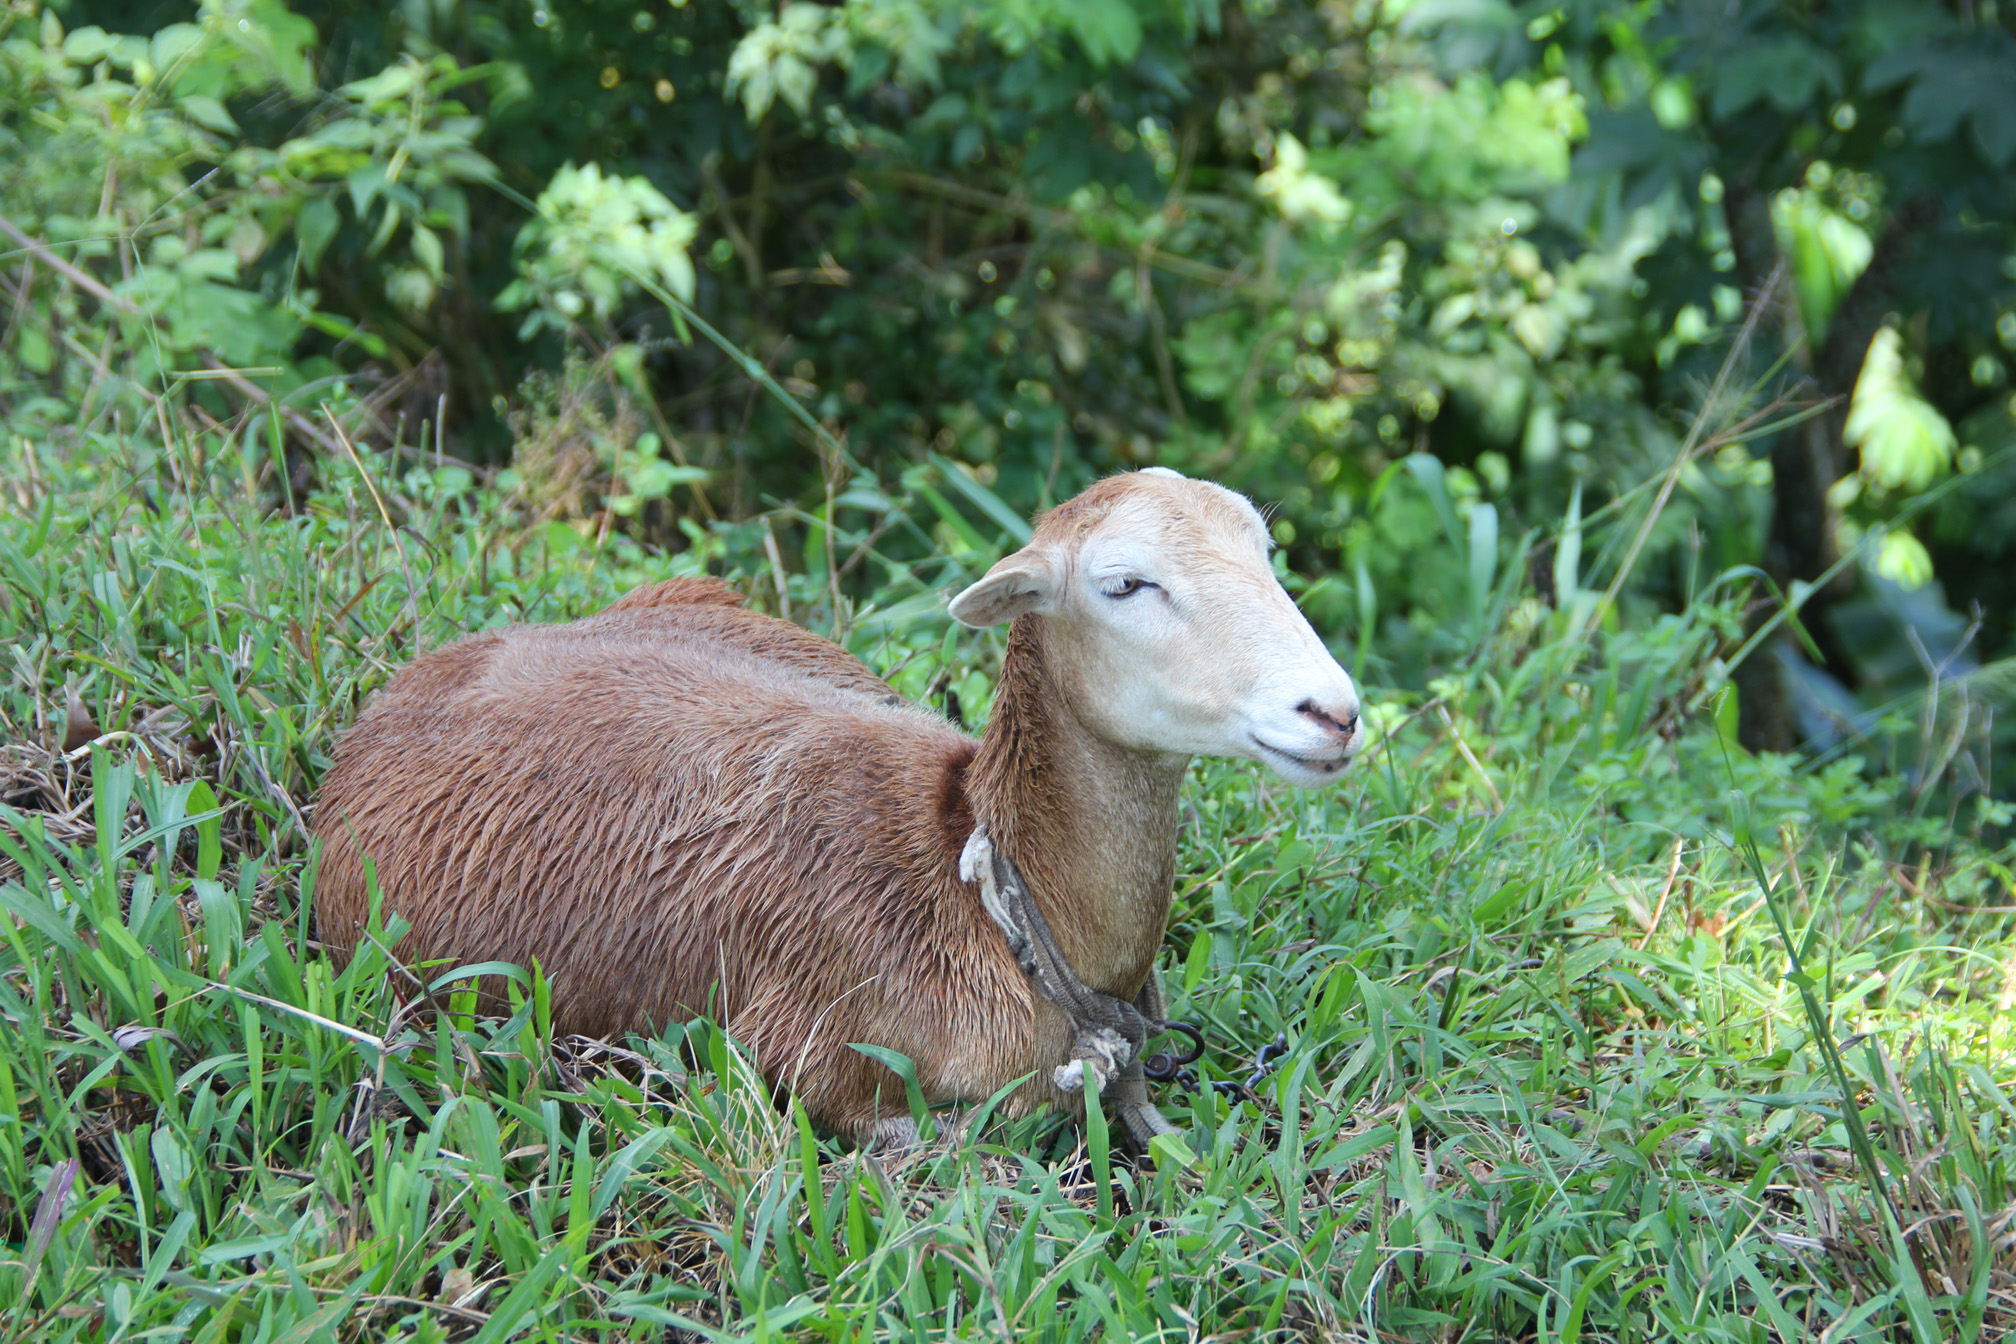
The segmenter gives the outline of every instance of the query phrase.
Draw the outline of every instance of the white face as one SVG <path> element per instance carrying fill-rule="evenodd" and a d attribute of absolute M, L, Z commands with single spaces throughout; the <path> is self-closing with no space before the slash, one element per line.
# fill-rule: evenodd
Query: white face
<path fill-rule="evenodd" d="M 951 604 L 954 617 L 976 627 L 1037 613 L 1052 625 L 1046 644 L 1054 675 L 1082 722 L 1103 739 L 1139 751 L 1261 760 L 1287 781 L 1305 787 L 1334 783 L 1363 742 L 1356 689 L 1277 581 L 1268 562 L 1270 542 L 1261 516 L 1244 497 L 1212 484 L 1152 469 L 1131 474 L 1103 516 L 1083 529 L 1043 526 L 1030 546 L 1004 559 Z"/>

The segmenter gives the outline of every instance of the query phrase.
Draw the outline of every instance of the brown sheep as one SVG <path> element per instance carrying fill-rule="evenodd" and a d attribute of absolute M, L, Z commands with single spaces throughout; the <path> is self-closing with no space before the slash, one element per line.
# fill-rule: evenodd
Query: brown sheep
<path fill-rule="evenodd" d="M 386 916 L 408 919 L 404 958 L 540 963 L 551 982 L 556 1028 L 599 1036 L 651 1030 L 706 1011 L 751 1049 L 767 1080 L 799 1097 L 815 1120 L 862 1143 L 908 1135 L 903 1087 L 850 1043 L 876 1044 L 908 1055 L 930 1103 L 975 1103 L 1029 1073 L 1004 1110 L 1083 1106 L 1050 1077 L 1072 1051 L 1072 1023 L 1033 992 L 959 861 L 979 823 L 1018 868 L 1070 965 L 1089 988 L 1133 1000 L 1149 979 L 1171 905 L 1182 778 L 1196 753 L 1256 758 L 1300 786 L 1334 782 L 1361 743 L 1356 690 L 1272 575 L 1266 526 L 1249 502 L 1225 489 L 1156 468 L 1106 479 L 1042 517 L 1030 543 L 952 601 L 952 615 L 972 627 L 1013 621 L 990 725 L 978 742 L 901 697 L 844 650 L 791 624 L 743 609 L 735 592 L 711 579 L 675 579 L 638 589 L 593 618 L 476 633 L 416 660 L 379 691 L 341 743 L 319 799 L 317 913 L 325 941 L 353 948 L 369 913 L 363 859 L 373 860 Z"/>

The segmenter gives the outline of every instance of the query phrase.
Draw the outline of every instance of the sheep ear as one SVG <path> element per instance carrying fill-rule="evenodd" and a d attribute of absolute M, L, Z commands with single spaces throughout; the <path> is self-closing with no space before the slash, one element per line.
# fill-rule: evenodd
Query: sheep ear
<path fill-rule="evenodd" d="M 1022 614 L 1045 614 L 1055 609 L 1056 583 L 1053 567 L 1046 556 L 1026 548 L 998 561 L 983 578 L 951 600 L 950 615 L 966 626 L 978 628 L 1007 623 Z"/>

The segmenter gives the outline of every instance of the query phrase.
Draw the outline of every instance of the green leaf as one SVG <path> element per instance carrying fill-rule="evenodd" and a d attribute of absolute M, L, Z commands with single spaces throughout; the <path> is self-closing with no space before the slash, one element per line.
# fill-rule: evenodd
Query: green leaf
<path fill-rule="evenodd" d="M 1954 138 L 1963 120 L 1968 121 L 1975 146 L 1993 167 L 2001 168 L 2016 154 L 2016 43 L 2005 33 L 1986 29 L 1974 32 L 1947 32 L 1889 51 L 1871 63 L 1864 77 L 1871 88 L 1881 90 L 1909 83 L 1902 107 L 1901 124 L 1918 143 L 1929 145 Z"/>
<path fill-rule="evenodd" d="M 383 339 L 346 319 L 338 315 L 318 310 L 302 315 L 302 321 L 307 325 L 345 342 L 353 343 L 373 358 L 384 358 L 389 351 L 389 347 Z"/>
<path fill-rule="evenodd" d="M 385 186 L 387 172 L 386 165 L 376 162 L 371 162 L 357 168 L 348 175 L 347 182 L 354 213 L 360 222 L 367 218 L 371 207 Z"/>
<path fill-rule="evenodd" d="M 193 121 L 207 129 L 223 134 L 237 134 L 239 127 L 222 102 L 211 96 L 200 94 L 189 94 L 178 98 L 175 105 Z"/>
<path fill-rule="evenodd" d="M 1872 571 L 1906 589 L 1918 589 L 1930 582 L 1934 576 L 1933 561 L 1925 546 L 1909 532 L 1899 528 L 1886 531 L 1878 544 L 1875 557 L 1869 564 Z"/>
<path fill-rule="evenodd" d="M 619 1195 L 625 1185 L 672 1135 L 673 1129 L 657 1126 L 629 1143 L 611 1160 L 596 1187 L 590 1214 L 591 1220 L 599 1220 Z"/>
<path fill-rule="evenodd" d="M 1159 1168 L 1190 1169 L 1198 1163 L 1197 1155 L 1180 1134 L 1170 1132 L 1155 1135 L 1150 1141 L 1149 1149 Z"/>
<path fill-rule="evenodd" d="M 1131 61 L 1140 49 L 1143 35 L 1140 20 L 1131 5 L 1124 0 L 1076 0 L 1066 10 L 1067 20 L 1082 49 L 1095 65 L 1103 66 Z"/>
<path fill-rule="evenodd" d="M 1425 491 L 1436 516 L 1451 547 L 1467 552 L 1464 531 L 1458 527 L 1455 511 L 1448 492 L 1443 465 L 1439 460 L 1426 453 L 1413 453 L 1404 460 L 1405 466 Z"/>
<path fill-rule="evenodd" d="M 104 60 L 112 50 L 113 40 L 102 28 L 94 25 L 72 30 L 64 39 L 62 47 L 64 57 L 71 65 L 90 66 Z"/>
<path fill-rule="evenodd" d="M 172 23 L 156 31 L 150 39 L 150 61 L 159 71 L 168 71 L 183 57 L 198 48 L 204 42 L 205 34 L 198 25 L 187 23 Z"/>
<path fill-rule="evenodd" d="M 850 1048 L 885 1065 L 900 1078 L 903 1084 L 910 1112 L 917 1124 L 920 1136 L 928 1141 L 933 1136 L 934 1126 L 918 1080 L 914 1063 L 902 1053 L 885 1047 L 860 1043 L 848 1043 Z"/>
<path fill-rule="evenodd" d="M 268 74 L 297 96 L 309 94 L 315 87 L 314 73 L 309 54 L 317 40 L 313 22 L 289 11 L 282 0 L 250 0 L 244 6 L 239 22 L 226 28 L 236 42 L 251 53 Z"/>
<path fill-rule="evenodd" d="M 929 457 L 930 462 L 937 467 L 946 483 L 984 512 L 1012 538 L 1017 545 L 1027 545 L 1034 535 L 1030 524 L 983 484 L 962 468 L 933 453 Z"/>
<path fill-rule="evenodd" d="M 1567 513 L 1556 546 L 1553 575 L 1557 603 L 1567 604 L 1579 588 L 1579 565 L 1582 537 L 1582 501 L 1583 483 L 1578 480 L 1574 485 Z"/>
<path fill-rule="evenodd" d="M 1493 589 L 1497 562 L 1498 514 L 1495 506 L 1488 503 L 1477 503 L 1470 506 L 1468 545 L 1470 589 L 1472 616 L 1481 628 Z"/>
<path fill-rule="evenodd" d="M 1787 35 L 1773 39 L 1745 43 L 1710 68 L 1713 115 L 1723 121 L 1764 100 L 1783 113 L 1797 113 L 1812 103 L 1817 96 L 1835 94 L 1841 87 L 1842 79 L 1837 58 L 1801 37 Z"/>
<path fill-rule="evenodd" d="M 1974 103 L 1970 125 L 1976 147 L 1990 164 L 1998 169 L 2006 167 L 2016 155 L 2016 88 L 2006 82 L 1984 92 Z M 2016 79 L 2016 71 L 2010 71 L 2006 77 Z"/>
<path fill-rule="evenodd" d="M 417 223 L 412 228 L 412 249 L 415 257 L 434 280 L 438 282 L 443 278 L 444 258 L 443 247 L 438 235 L 425 226 Z"/>
<path fill-rule="evenodd" d="M 290 1246 L 300 1234 L 298 1230 L 261 1236 L 211 1243 L 196 1254 L 197 1263 L 206 1266 L 263 1255 L 269 1255 Z"/>
<path fill-rule="evenodd" d="M 1904 368 L 1901 338 L 1893 328 L 1884 327 L 1872 340 L 1854 391 L 1843 437 L 1846 443 L 1860 450 L 1862 475 L 1886 490 L 1922 491 L 1949 468 L 1957 447 L 1957 438 L 1946 418 L 1916 393 Z"/>
<path fill-rule="evenodd" d="M 195 1169 L 194 1162 L 186 1146 L 166 1124 L 153 1131 L 150 1147 L 160 1179 L 160 1190 L 171 1206 L 179 1210 L 186 1210 L 187 1190 Z"/>
<path fill-rule="evenodd" d="M 572 1257 L 575 1247 L 564 1242 L 547 1251 L 518 1282 L 500 1305 L 490 1313 L 487 1320 L 471 1339 L 471 1344 L 500 1344 L 518 1334 L 528 1315 L 537 1314 L 536 1304 L 545 1292 L 547 1281 L 564 1268 Z M 582 1235 L 585 1240 L 588 1226 L 584 1221 Z"/>
<path fill-rule="evenodd" d="M 501 976 L 521 985 L 528 983 L 530 978 L 523 968 L 513 963 L 498 961 L 487 961 L 468 965 L 460 965 L 435 977 L 428 985 L 428 993 L 434 993 L 451 984 L 473 982 L 489 976 Z"/>
<path fill-rule="evenodd" d="M 226 978 L 243 947 L 243 912 L 236 895 L 219 882 L 198 877 L 192 883 L 203 921 L 209 974 L 214 978 Z"/>
<path fill-rule="evenodd" d="M 341 87 L 338 92 L 354 101 L 366 104 L 388 102 L 405 98 L 414 88 L 416 77 L 424 68 L 414 63 L 403 62 L 389 67 L 375 75 L 354 81 Z"/>
<path fill-rule="evenodd" d="M 187 814 L 209 814 L 206 819 L 197 824 L 198 847 L 197 876 L 206 879 L 215 879 L 222 860 L 221 828 L 223 819 L 215 795 L 208 783 L 198 779 L 192 786 L 187 801 L 186 810 Z"/>

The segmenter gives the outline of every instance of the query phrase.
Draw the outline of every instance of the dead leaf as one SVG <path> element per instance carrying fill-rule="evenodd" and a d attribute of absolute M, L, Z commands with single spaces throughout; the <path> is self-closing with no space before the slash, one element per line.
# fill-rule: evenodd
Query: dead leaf
<path fill-rule="evenodd" d="M 474 1292 L 475 1285 L 472 1272 L 466 1267 L 459 1266 L 444 1273 L 437 1300 L 452 1306 L 459 1305 Z"/>
<path fill-rule="evenodd" d="M 1710 938 L 1719 939 L 1730 922 L 1728 916 L 1721 912 L 1714 913 L 1696 912 L 1690 915 L 1689 924 L 1694 931 L 1705 934 Z"/>
<path fill-rule="evenodd" d="M 136 1024 L 129 1024 L 115 1029 L 111 1034 L 114 1042 L 122 1052 L 130 1052 L 150 1039 L 165 1039 L 179 1048 L 186 1049 L 185 1045 L 175 1033 L 166 1028 Z"/>
<path fill-rule="evenodd" d="M 24 1260 L 27 1274 L 31 1281 L 35 1278 L 38 1267 L 62 1223 L 65 1207 L 71 1198 L 80 1167 L 78 1159 L 68 1159 L 54 1166 L 30 1225 Z"/>
<path fill-rule="evenodd" d="M 73 685 L 66 685 L 65 690 L 67 701 L 66 728 L 62 746 L 63 752 L 67 754 L 87 745 L 101 735 L 101 731 Z"/>

